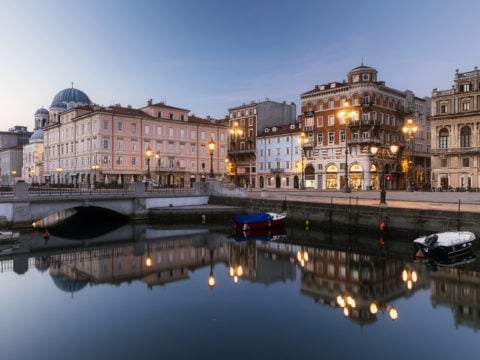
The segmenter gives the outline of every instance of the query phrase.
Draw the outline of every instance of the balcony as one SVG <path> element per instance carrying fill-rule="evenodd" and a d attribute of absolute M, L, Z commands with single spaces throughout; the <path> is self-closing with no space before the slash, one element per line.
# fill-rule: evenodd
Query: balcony
<path fill-rule="evenodd" d="M 430 150 L 431 154 L 436 155 L 447 155 L 466 154 L 476 154 L 480 153 L 480 147 L 463 147 L 457 148 L 459 147 L 455 148 L 438 148 L 432 149 Z"/>
<path fill-rule="evenodd" d="M 271 170 L 272 174 L 275 174 L 284 173 L 285 169 L 283 168 L 272 168 Z"/>

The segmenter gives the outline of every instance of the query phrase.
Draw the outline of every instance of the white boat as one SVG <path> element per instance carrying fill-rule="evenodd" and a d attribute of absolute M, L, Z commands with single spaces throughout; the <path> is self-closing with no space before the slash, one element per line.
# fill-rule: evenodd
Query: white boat
<path fill-rule="evenodd" d="M 467 231 L 448 231 L 446 232 L 436 233 L 421 237 L 414 240 L 415 251 L 421 250 L 423 254 L 428 255 L 426 254 L 437 256 L 448 256 L 469 250 L 476 239 L 476 237 L 474 233 Z"/>
<path fill-rule="evenodd" d="M 5 231 L 0 231 L 0 241 L 17 240 L 19 236 L 19 232 L 8 231 L 4 230 Z"/>

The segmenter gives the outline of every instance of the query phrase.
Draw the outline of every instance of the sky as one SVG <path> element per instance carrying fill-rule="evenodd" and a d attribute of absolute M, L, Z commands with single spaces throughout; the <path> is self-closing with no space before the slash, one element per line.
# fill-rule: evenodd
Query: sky
<path fill-rule="evenodd" d="M 461 72 L 470 71 L 480 64 L 478 20 L 480 1 L 476 0 L 356 0 L 91 0 L 0 0 L 0 108 L 0 132 L 17 125 L 27 126 L 30 132 L 34 126 L 34 113 L 40 106 L 48 109 L 57 92 L 72 86 L 85 92 L 94 103 L 105 106 L 116 104 L 138 108 L 145 106 L 149 99 L 185 109 L 200 117 L 224 118 L 229 109 L 253 101 L 269 100 L 296 104 L 300 114 L 300 95 L 317 85 L 346 80 L 348 71 L 362 64 L 373 67 L 378 71 L 377 79 L 398 90 L 411 90 L 419 97 L 431 96 L 432 89 L 446 90 L 452 87 L 456 68 Z"/>

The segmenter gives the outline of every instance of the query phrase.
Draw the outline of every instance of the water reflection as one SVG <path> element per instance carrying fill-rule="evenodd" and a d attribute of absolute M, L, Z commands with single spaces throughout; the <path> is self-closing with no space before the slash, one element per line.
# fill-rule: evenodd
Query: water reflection
<path fill-rule="evenodd" d="M 216 279 L 220 272 L 225 273 L 235 283 L 243 281 L 264 284 L 292 282 L 299 278 L 299 292 L 320 305 L 337 309 L 354 324 L 364 326 L 376 322 L 382 316 L 395 320 L 401 318 L 405 303 L 416 291 L 431 288 L 431 305 L 451 308 L 456 323 L 478 329 L 480 309 L 479 270 L 472 256 L 466 261 L 457 258 L 457 268 L 450 262 L 447 267 L 437 262 L 433 272 L 431 264 L 412 260 L 409 244 L 405 242 L 383 242 L 334 235 L 326 241 L 310 233 L 306 235 L 295 230 L 273 235 L 237 238 L 225 233 L 202 228 L 183 229 L 169 228 L 158 228 L 139 224 L 127 226 L 97 238 L 79 242 L 55 238 L 47 243 L 37 241 L 39 234 L 27 234 L 18 253 L 0 254 L 0 268 L 2 273 L 13 272 L 21 274 L 27 272 L 32 265 L 41 272 L 48 271 L 57 289 L 73 294 L 81 291 L 88 285 L 144 283 L 150 289 L 189 279 L 191 274 L 197 270 L 205 268 L 209 272 L 204 284 L 214 291 L 222 286 Z"/>

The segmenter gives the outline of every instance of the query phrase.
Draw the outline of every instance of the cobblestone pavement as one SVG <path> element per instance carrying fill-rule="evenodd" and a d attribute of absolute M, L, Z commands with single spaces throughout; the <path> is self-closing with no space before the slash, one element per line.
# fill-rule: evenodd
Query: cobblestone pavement
<path fill-rule="evenodd" d="M 440 210 L 449 211 L 476 212 L 480 212 L 480 192 L 426 192 L 386 191 L 386 203 L 387 207 Z M 319 202 L 323 203 L 344 204 L 376 206 L 380 206 L 380 191 L 353 191 L 350 193 L 345 193 L 338 191 L 304 190 L 284 191 L 277 189 L 253 189 L 246 191 L 247 196 L 253 198 L 260 198 L 293 201 Z"/>

